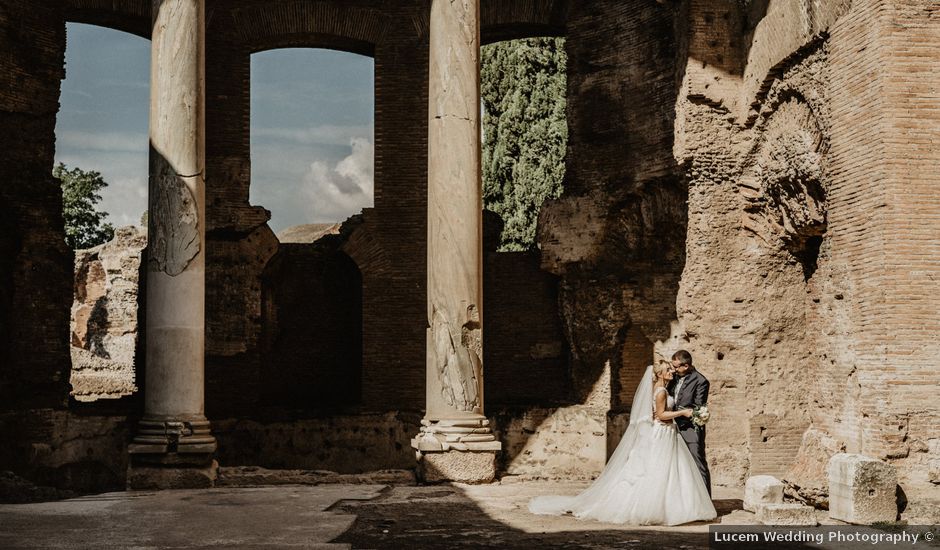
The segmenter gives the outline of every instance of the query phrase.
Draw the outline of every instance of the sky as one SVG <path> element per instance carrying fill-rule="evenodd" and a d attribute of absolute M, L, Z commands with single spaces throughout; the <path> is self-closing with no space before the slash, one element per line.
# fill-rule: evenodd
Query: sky
<path fill-rule="evenodd" d="M 341 221 L 373 204 L 373 62 L 370 57 L 321 49 L 280 49 L 251 55 L 251 133 L 252 179 L 250 202 L 272 211 L 270 225 L 275 232 L 292 225 Z M 150 42 L 134 35 L 90 25 L 71 23 L 67 25 L 66 71 L 56 129 L 56 162 L 100 172 L 109 186 L 101 192 L 100 209 L 108 212 L 110 222 L 117 226 L 136 224 L 147 207 L 149 82 Z"/>

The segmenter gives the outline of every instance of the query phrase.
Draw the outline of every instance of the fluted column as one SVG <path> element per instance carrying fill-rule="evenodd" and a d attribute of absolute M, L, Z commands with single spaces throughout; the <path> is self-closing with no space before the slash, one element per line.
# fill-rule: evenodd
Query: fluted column
<path fill-rule="evenodd" d="M 149 230 L 148 237 L 145 410 L 130 452 L 138 462 L 193 466 L 209 462 L 216 446 L 204 413 L 205 291 L 204 34 L 204 0 L 153 0 L 150 124 Z"/>
<path fill-rule="evenodd" d="M 482 314 L 482 196 L 481 177 L 479 0 L 433 0 L 430 15 L 428 197 L 428 308 L 426 416 L 421 434 L 413 442 L 427 478 L 482 481 L 493 473 L 495 452 L 500 448 L 483 413 Z M 465 453 L 458 456 L 447 452 Z"/>

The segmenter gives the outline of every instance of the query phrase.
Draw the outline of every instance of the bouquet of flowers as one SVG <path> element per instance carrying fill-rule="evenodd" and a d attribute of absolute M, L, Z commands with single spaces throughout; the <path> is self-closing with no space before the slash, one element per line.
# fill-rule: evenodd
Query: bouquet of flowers
<path fill-rule="evenodd" d="M 701 430 L 708 422 L 710 415 L 707 405 L 703 405 L 693 408 L 691 420 L 696 430 Z"/>

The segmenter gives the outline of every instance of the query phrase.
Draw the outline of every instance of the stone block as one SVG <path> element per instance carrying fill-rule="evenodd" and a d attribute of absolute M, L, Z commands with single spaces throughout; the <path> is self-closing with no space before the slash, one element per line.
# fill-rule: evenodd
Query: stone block
<path fill-rule="evenodd" d="M 495 479 L 496 471 L 496 452 L 489 452 L 457 451 L 453 450 L 445 452 L 430 452 L 420 454 L 418 473 L 422 481 L 429 482 L 452 481 L 467 483 L 489 483 Z"/>
<path fill-rule="evenodd" d="M 748 478 L 745 485 L 744 510 L 757 513 L 761 506 L 768 504 L 776 504 L 783 503 L 784 485 L 781 481 L 772 476 L 766 475 L 759 475 Z"/>
<path fill-rule="evenodd" d="M 127 483 L 127 488 L 131 490 L 191 489 L 209 488 L 213 487 L 218 473 L 218 464 L 215 460 L 208 466 L 167 466 L 131 465 L 128 470 Z"/>
<path fill-rule="evenodd" d="M 936 484 L 940 484 L 940 459 L 931 459 L 928 465 L 928 479 L 931 483 Z"/>
<path fill-rule="evenodd" d="M 855 524 L 866 524 L 895 521 L 898 513 L 896 498 L 897 474 L 894 467 L 879 460 L 857 454 L 840 453 L 831 458 L 828 465 L 829 493 L 829 514 L 831 518 Z"/>
<path fill-rule="evenodd" d="M 782 526 L 786 525 L 801 526 L 813 526 L 817 525 L 815 510 L 814 508 L 795 503 L 768 503 L 760 506 L 757 512 L 757 520 L 761 523 L 767 525 Z"/>
<path fill-rule="evenodd" d="M 735 510 L 727 514 L 721 515 L 719 521 L 721 524 L 734 526 L 751 525 L 758 525 L 762 524 L 757 519 L 756 514 L 741 510 Z"/>

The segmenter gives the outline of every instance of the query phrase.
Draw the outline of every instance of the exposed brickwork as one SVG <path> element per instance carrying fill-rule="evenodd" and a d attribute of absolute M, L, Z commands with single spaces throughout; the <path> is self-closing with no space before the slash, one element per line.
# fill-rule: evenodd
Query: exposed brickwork
<path fill-rule="evenodd" d="M 858 370 L 858 411 L 868 418 L 859 418 L 861 437 L 855 441 L 844 425 L 834 427 L 850 448 L 875 457 L 896 459 L 904 478 L 921 481 L 909 484 L 917 492 L 932 488 L 934 496 L 940 495 L 940 487 L 923 483 L 929 453 L 922 442 L 939 437 L 936 428 L 940 413 L 934 393 L 939 381 L 936 367 L 940 349 L 940 295 L 936 291 L 940 268 L 936 261 L 940 247 L 940 197 L 937 192 L 937 175 L 940 171 L 940 152 L 936 146 L 940 132 L 940 91 L 936 74 L 940 56 L 940 12 L 935 5 L 915 0 L 853 3 L 851 13 L 833 31 L 834 51 L 837 38 L 847 42 L 832 59 L 839 67 L 843 93 L 857 89 L 855 97 L 834 97 L 833 111 L 844 117 L 843 126 L 858 124 L 878 133 L 870 159 L 862 159 L 854 149 L 843 165 L 846 196 L 850 185 L 854 186 L 852 223 L 858 223 L 870 235 L 850 235 L 878 245 L 864 268 L 853 254 L 851 275 L 863 295 L 859 308 L 862 332 Z M 866 146 L 858 141 L 869 139 L 857 132 L 838 132 L 839 143 L 847 152 L 850 146 Z M 862 83 L 851 74 L 869 74 L 868 88 L 859 89 Z M 857 45 L 868 48 L 851 56 L 848 47 Z M 856 173 L 859 168 L 870 168 L 866 175 Z M 860 120 L 862 111 L 871 119 Z"/>
<path fill-rule="evenodd" d="M 687 101 L 679 101 L 677 157 L 690 166 L 689 254 L 679 302 L 680 322 L 703 371 L 712 378 L 713 405 L 722 412 L 712 424 L 709 451 L 719 480 L 757 473 L 794 476 L 803 483 L 821 484 L 821 465 L 837 451 L 859 452 L 896 461 L 913 492 L 931 492 L 922 471 L 931 454 L 928 425 L 937 413 L 929 395 L 938 380 L 925 365 L 935 361 L 936 306 L 928 287 L 937 232 L 936 193 L 926 191 L 936 170 L 936 157 L 926 144 L 936 140 L 935 94 L 925 77 L 926 66 L 936 66 L 937 18 L 920 2 L 847 2 L 805 3 L 770 2 L 762 13 L 747 13 L 747 64 L 705 87 L 707 69 L 698 62 L 724 50 L 694 36 L 702 30 L 693 24 L 684 85 Z M 822 219 L 813 262 L 807 262 L 806 250 L 794 250 L 792 234 Z M 774 179 L 792 182 L 789 199 L 776 195 Z M 748 417 L 747 433 L 722 419 Z M 738 104 L 728 100 L 742 74 Z M 913 414 L 913 403 L 927 404 L 925 410 Z"/>
<path fill-rule="evenodd" d="M 710 403 L 716 412 L 709 427 L 709 457 L 713 464 L 713 479 L 720 483 L 740 483 L 748 475 L 759 473 L 782 475 L 793 460 L 802 437 L 811 420 L 807 411 L 817 379 L 814 375 L 817 289 L 829 281 L 827 217 L 823 205 L 827 186 L 828 122 L 822 83 L 826 77 L 825 52 L 819 45 L 788 57 L 786 65 L 775 66 L 759 98 L 745 97 L 743 76 L 754 70 L 754 60 L 774 59 L 777 43 L 763 34 L 778 27 L 762 25 L 742 42 L 738 59 L 749 59 L 747 67 L 728 65 L 726 71 L 715 71 L 702 61 L 726 54 L 727 44 L 712 40 L 699 22 L 707 20 L 714 5 L 692 4 L 688 58 L 683 83 L 683 96 L 678 103 L 676 158 L 687 168 L 689 183 L 688 255 L 677 302 L 680 319 L 675 334 L 695 358 L 696 365 L 711 381 Z M 726 2 L 727 21 L 740 17 L 751 26 L 767 18 L 767 13 L 735 13 L 737 7 Z M 747 116 L 734 116 L 742 106 L 752 112 Z"/>
<path fill-rule="evenodd" d="M 847 452 L 871 452 L 861 447 L 865 432 L 863 414 L 871 414 L 873 402 L 860 398 L 874 380 L 869 366 L 882 364 L 883 350 L 879 344 L 885 335 L 881 307 L 885 273 L 884 208 L 886 203 L 884 162 L 887 152 L 883 142 L 885 126 L 882 81 L 872 78 L 872 71 L 886 63 L 883 46 L 877 36 L 883 14 L 873 3 L 863 1 L 867 8 L 858 4 L 832 27 L 830 40 L 832 133 L 831 138 L 831 181 L 829 202 L 833 265 L 846 265 L 844 283 L 832 289 L 842 294 L 846 307 L 836 303 L 834 312 L 845 307 L 843 317 L 850 322 L 850 333 L 844 334 L 845 341 L 834 340 L 828 364 L 822 362 L 826 375 L 819 379 L 821 403 L 831 413 L 816 420 L 821 430 L 845 444 Z"/>
<path fill-rule="evenodd" d="M 62 0 L 63 14 L 67 21 L 72 22 L 91 24 L 131 33 L 149 39 L 151 34 L 152 0 Z"/>
<path fill-rule="evenodd" d="M 481 40 L 483 44 L 526 37 L 549 36 L 564 35 L 570 0 L 520 0 L 509 2 L 494 0 L 482 0 L 480 8 Z"/>
<path fill-rule="evenodd" d="M 845 12 L 851 0 L 830 0 L 826 2 L 795 1 L 791 2 L 752 2 L 744 15 L 749 31 L 745 37 L 747 57 L 741 90 L 739 115 L 744 116 L 750 107 L 758 107 L 774 78 L 778 77 L 780 68 L 786 66 L 788 59 L 795 55 L 807 44 L 822 33 Z"/>
<path fill-rule="evenodd" d="M 3 158 L 0 170 L 0 213 L 3 229 L 0 239 L 0 283 L 4 287 L 0 298 L 0 409 L 9 410 L 44 407 L 62 407 L 67 400 L 69 355 L 68 340 L 72 252 L 65 246 L 60 186 L 51 174 L 54 155 L 54 131 L 60 81 L 64 76 L 65 25 L 59 13 L 43 4 L 26 1 L 7 1 L 0 8 L 0 28 L 4 29 L 3 54 L 0 58 L 0 125 L 4 130 L 0 142 Z"/>
<path fill-rule="evenodd" d="M 610 367 L 613 393 L 606 398 L 613 410 L 628 408 L 634 388 L 628 387 L 653 360 L 651 344 L 645 356 L 641 342 L 667 341 L 675 314 L 675 298 L 684 260 L 685 236 L 685 190 L 672 155 L 673 111 L 660 106 L 675 103 L 677 45 L 673 31 L 673 11 L 667 6 L 640 2 L 597 2 L 572 4 L 567 29 L 569 133 L 564 196 L 543 206 L 539 226 L 543 268 L 562 276 L 560 300 L 567 338 L 572 352 L 572 378 L 575 402 L 583 402 L 593 395 L 606 368 Z"/>
<path fill-rule="evenodd" d="M 239 3 L 213 4 L 214 9 L 228 13 L 230 24 L 220 30 L 234 35 L 238 43 L 249 47 L 250 51 L 286 47 L 326 47 L 343 50 L 348 50 L 368 55 L 373 53 L 376 44 L 383 43 L 390 24 L 389 18 L 378 9 L 375 2 L 357 2 L 367 6 L 357 6 L 352 1 L 337 5 L 324 2 L 246 2 Z"/>
<path fill-rule="evenodd" d="M 679 16 L 685 20 L 688 55 L 695 60 L 695 66 L 684 75 L 688 80 L 689 98 L 707 102 L 724 109 L 735 111 L 739 103 L 740 85 L 742 75 L 746 62 L 745 34 L 748 18 L 741 10 L 741 3 L 736 0 L 691 0 Z M 763 3 L 751 2 L 752 11 Z"/>
<path fill-rule="evenodd" d="M 568 86 L 568 109 L 569 137 L 565 184 L 566 194 L 579 194 L 588 189 L 606 188 L 613 192 L 629 190 L 643 181 L 658 177 L 675 175 L 675 163 L 671 155 L 674 113 L 670 101 L 675 99 L 676 57 L 677 52 L 673 28 L 673 14 L 667 7 L 651 2 L 603 1 L 572 3 L 566 45 L 569 69 Z"/>

